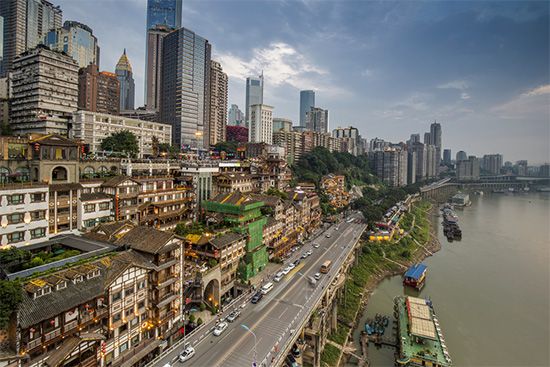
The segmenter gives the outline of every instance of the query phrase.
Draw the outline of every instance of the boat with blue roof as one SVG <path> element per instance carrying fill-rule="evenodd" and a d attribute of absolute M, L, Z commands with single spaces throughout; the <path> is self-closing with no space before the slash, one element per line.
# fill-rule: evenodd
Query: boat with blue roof
<path fill-rule="evenodd" d="M 424 287 L 427 271 L 427 267 L 424 263 L 420 263 L 414 265 L 410 267 L 404 275 L 403 281 L 403 285 L 406 286 L 412 287 L 420 291 Z"/>

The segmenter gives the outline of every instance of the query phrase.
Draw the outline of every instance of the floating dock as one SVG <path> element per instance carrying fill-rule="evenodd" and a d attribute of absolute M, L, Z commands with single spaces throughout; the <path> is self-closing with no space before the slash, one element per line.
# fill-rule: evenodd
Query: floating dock
<path fill-rule="evenodd" d="M 427 266 L 421 263 L 420 264 L 416 264 L 410 267 L 404 275 L 403 281 L 403 285 L 412 287 L 420 291 L 423 287 L 425 283 L 426 276 L 427 270 Z"/>

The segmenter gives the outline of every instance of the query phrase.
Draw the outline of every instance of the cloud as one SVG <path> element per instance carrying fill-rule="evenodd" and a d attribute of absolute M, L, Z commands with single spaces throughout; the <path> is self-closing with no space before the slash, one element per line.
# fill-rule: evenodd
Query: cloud
<path fill-rule="evenodd" d="M 533 118 L 539 120 L 543 120 L 547 123 L 550 117 L 550 112 L 549 108 L 550 100 L 550 83 L 533 88 L 502 104 L 492 107 L 490 111 L 497 114 L 500 118 L 520 120 Z"/>
<path fill-rule="evenodd" d="M 469 88 L 469 83 L 463 80 L 455 80 L 437 86 L 438 89 L 450 89 L 465 90 Z"/>
<path fill-rule="evenodd" d="M 535 96 L 547 94 L 550 94 L 550 84 L 545 84 L 547 85 L 542 85 L 533 89 L 530 90 L 522 94 L 523 96 L 527 96 L 527 97 L 531 96 Z"/>
<path fill-rule="evenodd" d="M 362 70 L 360 74 L 363 77 L 367 77 L 365 78 L 372 77 L 374 73 L 372 69 L 365 68 L 367 69 Z"/>
<path fill-rule="evenodd" d="M 462 100 L 466 100 L 470 99 L 470 95 L 468 93 L 464 92 L 461 93 L 461 98 Z"/>
<path fill-rule="evenodd" d="M 330 95 L 345 94 L 347 93 L 343 88 L 329 84 L 330 73 L 325 69 L 315 64 L 306 56 L 302 54 L 289 44 L 282 42 L 273 42 L 268 47 L 262 48 L 256 48 L 252 50 L 252 56 L 248 60 L 230 53 L 218 52 L 213 57 L 220 62 L 225 72 L 232 78 L 243 79 L 252 75 L 258 75 L 263 71 L 267 86 L 276 87 L 290 86 L 299 89 L 311 89 L 325 92 Z"/>

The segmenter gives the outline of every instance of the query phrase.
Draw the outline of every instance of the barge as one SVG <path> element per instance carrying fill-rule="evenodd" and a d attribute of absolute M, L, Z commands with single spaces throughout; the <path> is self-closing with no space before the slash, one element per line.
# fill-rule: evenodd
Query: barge
<path fill-rule="evenodd" d="M 416 264 L 410 267 L 404 275 L 403 281 L 403 285 L 415 288 L 419 291 L 424 287 L 426 276 L 427 270 L 427 266 L 421 263 L 420 264 Z"/>
<path fill-rule="evenodd" d="M 452 366 L 452 362 L 440 328 L 439 322 L 436 317 L 431 301 L 425 299 L 407 296 L 399 296 L 394 299 L 394 314 L 398 324 L 397 335 L 397 345 L 398 351 L 396 357 L 396 362 L 397 366 L 414 367 L 426 366 L 439 367 L 448 367 Z"/>

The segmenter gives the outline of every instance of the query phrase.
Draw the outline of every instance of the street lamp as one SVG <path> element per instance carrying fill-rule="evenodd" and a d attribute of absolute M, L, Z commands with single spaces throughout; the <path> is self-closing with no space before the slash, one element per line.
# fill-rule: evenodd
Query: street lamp
<path fill-rule="evenodd" d="M 255 367 L 257 366 L 256 359 L 257 352 L 256 351 L 257 338 L 255 333 L 247 326 L 245 324 L 241 324 L 241 327 L 248 331 L 249 332 L 254 336 L 254 353 L 253 362 L 252 366 Z"/>

